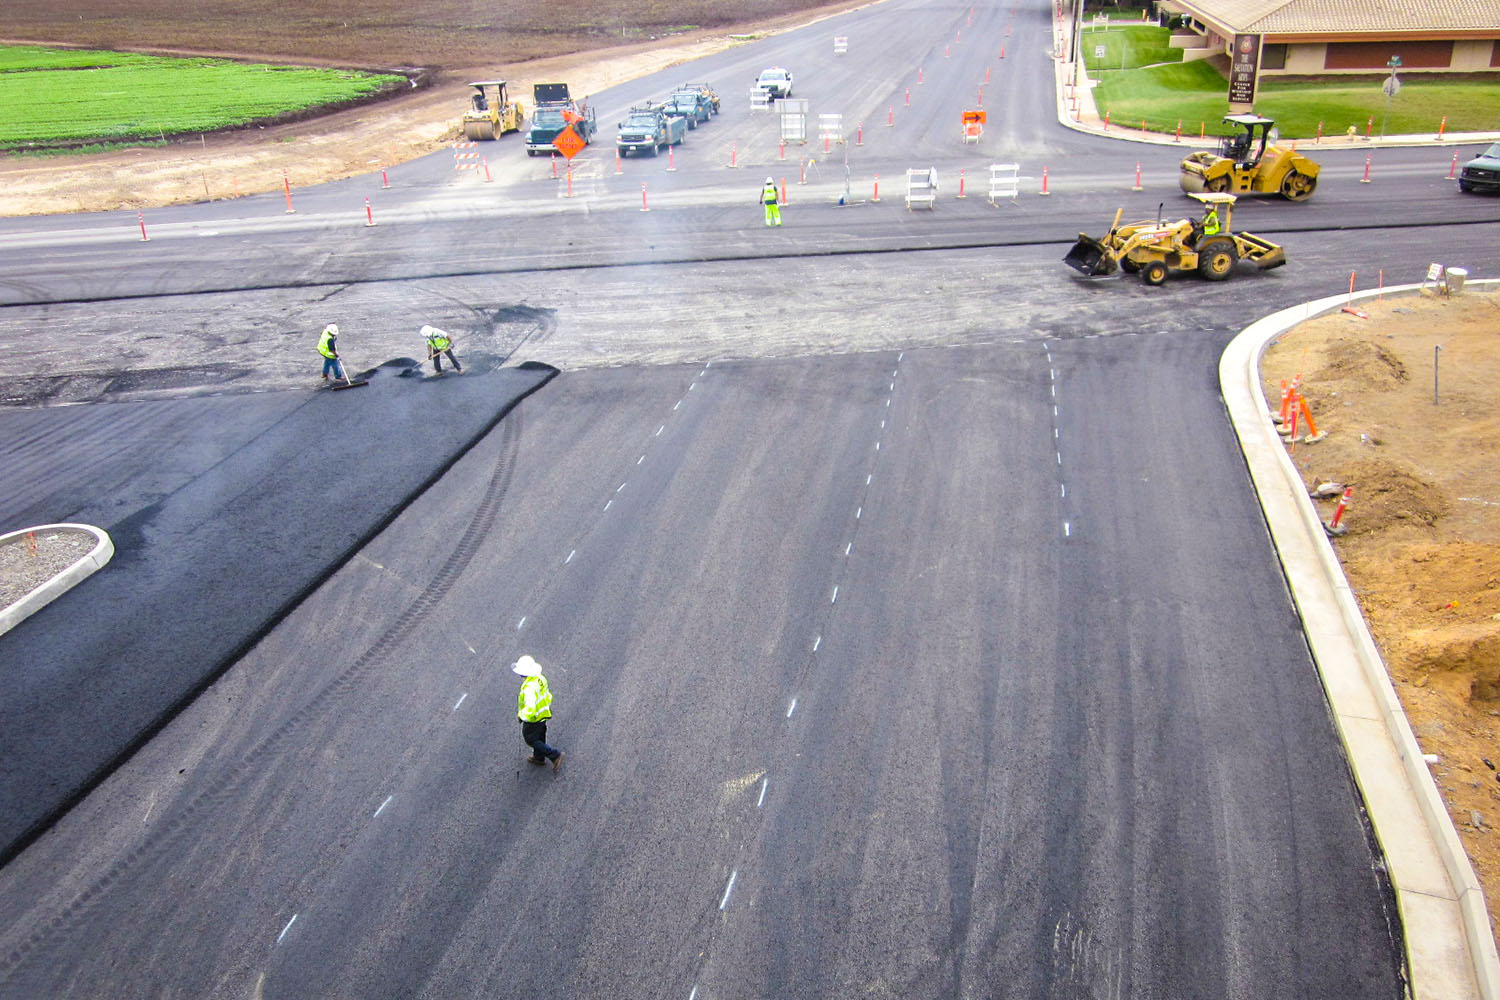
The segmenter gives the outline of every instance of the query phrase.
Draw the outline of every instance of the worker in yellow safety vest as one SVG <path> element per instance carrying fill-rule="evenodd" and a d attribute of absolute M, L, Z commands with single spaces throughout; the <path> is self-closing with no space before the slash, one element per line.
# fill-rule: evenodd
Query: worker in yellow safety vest
<path fill-rule="evenodd" d="M 1202 225 L 1202 231 L 1204 236 L 1212 236 L 1220 233 L 1220 224 L 1216 209 L 1211 203 L 1207 208 Z"/>
<path fill-rule="evenodd" d="M 322 380 L 328 380 L 330 371 L 339 379 L 344 379 L 345 376 L 336 346 L 336 339 L 340 330 L 336 324 L 328 324 L 322 331 L 317 347 L 318 351 L 324 358 Z"/>
<path fill-rule="evenodd" d="M 767 177 L 763 188 L 760 194 L 760 200 L 764 206 L 765 216 L 765 226 L 782 226 L 781 212 L 778 192 L 773 178 Z"/>
<path fill-rule="evenodd" d="M 539 766 L 551 761 L 554 771 L 560 768 L 564 754 L 546 743 L 547 721 L 551 716 L 552 695 L 539 663 L 530 655 L 523 655 L 513 664 L 512 671 L 525 678 L 518 693 L 518 719 L 521 725 L 523 742 L 533 750 L 527 762 Z"/>
<path fill-rule="evenodd" d="M 452 342 L 445 331 L 429 325 L 424 325 L 419 332 L 426 340 L 429 358 L 433 361 L 436 374 L 442 374 L 441 356 L 446 353 L 454 368 L 455 372 L 462 373 L 462 369 L 452 350 Z"/>

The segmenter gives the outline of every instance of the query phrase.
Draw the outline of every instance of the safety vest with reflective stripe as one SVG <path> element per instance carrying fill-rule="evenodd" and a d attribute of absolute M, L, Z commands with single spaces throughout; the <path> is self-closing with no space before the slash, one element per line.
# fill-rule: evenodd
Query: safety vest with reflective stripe
<path fill-rule="evenodd" d="M 451 346 L 451 342 L 444 332 L 435 328 L 431 328 L 428 338 L 429 349 L 434 353 L 445 351 Z"/>
<path fill-rule="evenodd" d="M 1203 227 L 1203 231 L 1204 235 L 1214 235 L 1220 232 L 1219 220 L 1216 211 L 1210 210 L 1205 217 Z"/>
<path fill-rule="evenodd" d="M 536 722 L 543 721 L 551 717 L 550 706 L 553 700 L 545 676 L 538 675 L 526 679 L 521 686 L 518 698 L 518 718 L 525 722 Z"/>
<path fill-rule="evenodd" d="M 777 189 L 774 183 L 765 185 L 763 189 L 761 199 L 764 204 L 772 204 L 779 202 L 779 197 Z"/>
<path fill-rule="evenodd" d="M 335 342 L 335 337 L 326 327 L 322 332 L 318 345 L 318 350 L 321 355 L 331 359 L 337 357 Z"/>

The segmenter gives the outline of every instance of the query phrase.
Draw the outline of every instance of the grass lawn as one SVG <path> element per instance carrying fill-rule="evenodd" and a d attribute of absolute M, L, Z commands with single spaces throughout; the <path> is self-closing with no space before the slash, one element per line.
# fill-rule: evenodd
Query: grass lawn
<path fill-rule="evenodd" d="M 1401 92 L 1390 101 L 1389 116 L 1386 120 L 1386 99 L 1380 87 L 1384 76 L 1340 78 L 1262 80 L 1255 111 L 1276 121 L 1284 138 L 1312 139 L 1321 127 L 1323 135 L 1341 134 L 1352 124 L 1362 136 L 1373 117 L 1372 134 L 1379 136 L 1384 119 L 1386 134 L 1435 133 L 1446 114 L 1448 131 L 1482 131 L 1500 128 L 1500 88 L 1493 79 L 1457 77 L 1430 79 L 1414 76 L 1403 79 Z M 1101 116 L 1107 109 L 1112 122 L 1137 128 L 1144 119 L 1149 129 L 1173 133 L 1180 119 L 1184 136 L 1197 137 L 1201 122 L 1209 135 L 1229 133 L 1220 120 L 1228 112 L 1227 81 L 1208 62 L 1197 62 L 1102 73 L 1094 94 Z"/>
<path fill-rule="evenodd" d="M 210 131 L 278 117 L 328 104 L 339 104 L 408 84 L 400 75 L 240 63 L 215 59 L 178 59 L 114 52 L 62 50 L 31 46 L 0 47 L 0 149 L 10 150 Z"/>
<path fill-rule="evenodd" d="M 1161 63 L 1181 63 L 1184 51 L 1170 47 L 1171 32 L 1151 22 L 1139 23 L 1125 22 L 1125 26 L 1115 25 L 1108 29 L 1086 29 L 1079 34 L 1081 50 L 1089 73 L 1095 76 L 1103 72 L 1134 69 Z M 1096 48 L 1102 44 L 1106 49 L 1103 58 L 1096 58 Z"/>

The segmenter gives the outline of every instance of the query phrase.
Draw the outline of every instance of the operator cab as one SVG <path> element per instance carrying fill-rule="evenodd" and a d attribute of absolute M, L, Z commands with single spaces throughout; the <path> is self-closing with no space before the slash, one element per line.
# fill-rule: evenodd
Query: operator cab
<path fill-rule="evenodd" d="M 1271 138 L 1271 132 L 1274 127 L 1274 120 L 1251 114 L 1232 114 L 1224 117 L 1223 122 L 1239 126 L 1244 130 L 1240 134 L 1224 137 L 1220 144 L 1219 155 L 1232 160 L 1242 169 L 1252 168 L 1259 163 Z"/>

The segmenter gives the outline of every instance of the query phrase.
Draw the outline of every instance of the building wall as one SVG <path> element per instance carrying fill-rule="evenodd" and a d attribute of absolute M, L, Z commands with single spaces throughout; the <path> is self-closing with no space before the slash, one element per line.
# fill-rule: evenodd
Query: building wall
<path fill-rule="evenodd" d="M 1388 71 L 1388 61 L 1393 54 L 1402 57 L 1401 73 L 1463 72 L 1467 73 L 1500 71 L 1500 41 L 1482 40 L 1448 42 L 1317 43 L 1287 44 L 1285 66 L 1276 70 L 1262 65 L 1261 72 L 1263 76 L 1316 76 L 1384 73 Z M 1427 45 L 1442 48 L 1428 50 Z"/>

